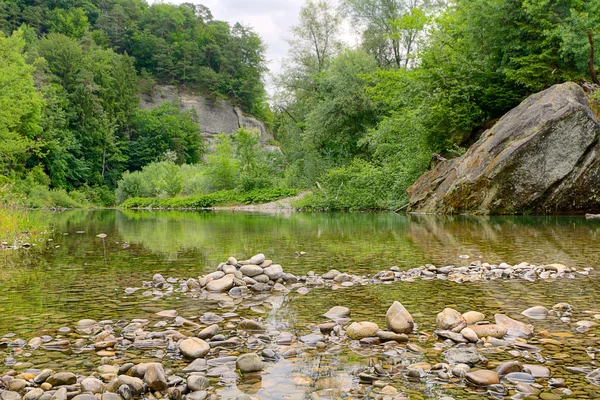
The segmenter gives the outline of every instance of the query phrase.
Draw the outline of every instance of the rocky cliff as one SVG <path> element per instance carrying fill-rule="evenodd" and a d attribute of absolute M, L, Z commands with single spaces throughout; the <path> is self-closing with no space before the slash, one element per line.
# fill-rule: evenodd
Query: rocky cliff
<path fill-rule="evenodd" d="M 248 129 L 254 129 L 259 131 L 261 141 L 266 147 L 273 138 L 268 132 L 264 124 L 253 117 L 244 115 L 241 109 L 232 105 L 225 100 L 216 101 L 209 99 L 190 91 L 181 90 L 174 86 L 157 86 L 152 96 L 144 95 L 140 96 L 140 107 L 143 109 L 152 109 L 167 101 L 178 103 L 183 110 L 194 110 L 199 118 L 199 123 L 203 134 L 210 142 L 217 134 L 224 133 L 230 134 L 241 127 Z"/>
<path fill-rule="evenodd" d="M 411 212 L 500 214 L 529 212 L 542 214 L 600 212 L 600 127 L 582 89 L 574 83 L 565 83 L 531 96 L 504 116 L 493 128 L 485 132 L 479 140 L 461 157 L 443 162 L 419 178 L 409 190 Z"/>

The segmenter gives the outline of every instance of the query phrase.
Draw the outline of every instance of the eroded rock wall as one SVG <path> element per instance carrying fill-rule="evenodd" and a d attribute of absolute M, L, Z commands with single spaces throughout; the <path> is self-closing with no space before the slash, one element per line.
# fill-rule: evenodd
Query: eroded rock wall
<path fill-rule="evenodd" d="M 442 162 L 419 178 L 409 190 L 410 201 L 409 212 L 505 214 L 510 213 L 539 213 L 543 214 L 600 212 L 600 127 L 582 89 L 574 83 L 564 83 L 531 96 L 504 116 L 493 128 L 485 132 L 479 140 L 461 157 Z"/>
<path fill-rule="evenodd" d="M 254 129 L 260 132 L 261 143 L 266 146 L 273 139 L 262 122 L 250 116 L 244 115 L 241 109 L 232 105 L 224 100 L 216 101 L 209 99 L 190 91 L 181 90 L 175 86 L 167 86 L 161 85 L 156 87 L 155 93 L 151 96 L 143 95 L 140 98 L 140 107 L 143 109 L 152 109 L 167 101 L 178 103 L 182 110 L 194 110 L 198 116 L 202 134 L 211 142 L 217 134 L 223 133 L 230 134 L 241 127 L 248 129 Z"/>

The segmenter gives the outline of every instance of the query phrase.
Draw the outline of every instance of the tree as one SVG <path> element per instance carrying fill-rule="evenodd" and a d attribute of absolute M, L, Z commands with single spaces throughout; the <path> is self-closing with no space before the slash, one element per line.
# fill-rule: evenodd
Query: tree
<path fill-rule="evenodd" d="M 240 168 L 239 163 L 234 156 L 234 151 L 231 138 L 225 134 L 220 134 L 217 138 L 216 144 L 213 153 L 207 156 L 206 167 L 207 177 L 214 190 L 227 190 L 235 188 L 238 182 L 238 176 Z"/>
<path fill-rule="evenodd" d="M 414 54 L 419 36 L 423 33 L 427 19 L 426 14 L 431 10 L 440 6 L 441 0 L 342 0 L 343 7 L 356 25 L 362 27 L 363 37 L 363 45 L 368 52 L 375 55 L 381 67 L 407 68 Z"/>
<path fill-rule="evenodd" d="M 24 42 L 22 32 L 16 31 L 9 39 L 0 33 L 0 174 L 5 175 L 13 171 L 23 171 L 27 157 L 34 151 L 39 148 L 39 144 L 35 140 L 36 135 L 40 132 L 40 113 L 43 102 L 40 96 L 35 89 L 33 77 L 33 67 L 26 64 L 23 54 Z"/>

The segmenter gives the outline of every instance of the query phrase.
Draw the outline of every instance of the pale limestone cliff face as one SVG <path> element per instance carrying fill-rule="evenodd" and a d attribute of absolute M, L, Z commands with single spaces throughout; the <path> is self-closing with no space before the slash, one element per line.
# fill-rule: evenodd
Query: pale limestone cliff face
<path fill-rule="evenodd" d="M 479 140 L 461 157 L 443 162 L 422 176 L 408 191 L 410 198 L 409 210 L 413 212 L 502 214 L 528 212 L 544 214 L 600 212 L 600 126 L 589 106 L 583 90 L 575 83 L 565 83 L 531 96 L 504 116 L 493 128 L 485 132 Z"/>
<path fill-rule="evenodd" d="M 271 140 L 273 139 L 262 122 L 250 116 L 244 115 L 241 109 L 232 105 L 224 100 L 218 101 L 214 101 L 189 91 L 180 90 L 175 86 L 162 86 L 157 86 L 153 96 L 143 95 L 140 98 L 140 107 L 147 110 L 158 106 L 163 103 L 168 101 L 178 103 L 182 110 L 194 110 L 198 116 L 202 134 L 210 142 L 220 133 L 230 134 L 241 127 L 248 129 L 253 129 L 260 132 L 260 139 L 263 144 L 268 147 Z"/>

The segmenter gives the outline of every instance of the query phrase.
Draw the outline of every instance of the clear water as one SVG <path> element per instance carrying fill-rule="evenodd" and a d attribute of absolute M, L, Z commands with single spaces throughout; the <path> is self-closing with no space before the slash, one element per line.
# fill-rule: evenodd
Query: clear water
<path fill-rule="evenodd" d="M 536 304 L 550 308 L 561 301 L 571 304 L 575 311 L 570 323 L 554 318 L 532 322 L 537 331 L 544 329 L 556 334 L 562 345 L 543 345 L 542 356 L 555 377 L 565 378 L 572 397 L 589 398 L 600 394 L 600 390 L 585 379 L 585 375 L 566 370 L 570 366 L 598 368 L 596 361 L 588 355 L 589 348 L 599 348 L 600 325 L 583 334 L 576 331 L 576 320 L 592 320 L 600 311 L 599 263 L 600 259 L 600 221 L 574 217 L 449 217 L 382 214 L 272 214 L 232 212 L 164 212 L 100 210 L 41 214 L 53 230 L 50 241 L 38 242 L 32 250 L 0 253 L 0 337 L 10 333 L 24 339 L 47 334 L 57 337 L 57 328 L 68 326 L 83 318 L 122 320 L 141 318 L 160 321 L 155 312 L 176 308 L 182 316 L 192 319 L 207 311 L 224 312 L 233 310 L 244 317 L 262 317 L 273 327 L 301 334 L 310 333 L 309 325 L 327 321 L 321 315 L 335 304 L 350 307 L 354 321 L 367 320 L 385 326 L 385 311 L 394 300 L 400 301 L 412 314 L 421 331 L 430 334 L 435 330 L 435 315 L 446 307 L 481 311 L 493 320 L 493 314 L 500 312 L 529 323 L 519 312 Z M 579 276 L 574 280 L 522 281 L 488 281 L 460 284 L 434 280 L 354 287 L 341 290 L 315 289 L 305 296 L 293 293 L 279 300 L 281 305 L 258 315 L 249 303 L 222 310 L 217 303 L 177 295 L 160 299 L 141 296 L 141 291 L 126 296 L 125 287 L 138 287 L 156 273 L 175 278 L 192 277 L 213 271 L 218 263 L 233 255 L 241 260 L 261 251 L 294 274 L 323 273 L 333 268 L 357 274 L 372 274 L 395 265 L 405 269 L 429 263 L 462 265 L 476 259 L 493 263 L 561 263 L 568 266 L 597 268 L 589 277 Z M 369 364 L 370 357 L 389 363 L 377 348 L 319 352 L 304 348 L 300 357 L 270 365 L 258 381 L 242 381 L 232 386 L 217 386 L 221 398 L 233 398 L 242 391 L 263 398 L 302 398 L 316 390 L 352 386 L 352 369 Z M 90 373 L 97 367 L 101 357 L 87 353 L 35 351 L 16 355 L 0 347 L 0 360 L 12 355 L 17 361 Z M 389 383 L 414 398 L 451 395 L 457 398 L 477 398 L 483 394 L 458 382 L 413 382 L 398 376 Z M 432 364 L 443 361 L 443 355 L 432 349 L 436 339 L 413 335 L 410 340 L 429 350 L 421 356 L 405 355 L 411 362 L 426 361 Z M 516 357 L 505 351 L 486 355 L 493 364 Z M 127 355 L 138 360 L 153 359 L 154 353 L 134 352 Z M 176 370 L 188 364 L 181 360 L 162 360 Z M 524 354 L 519 360 L 538 364 Z M 544 392 L 551 392 L 545 381 L 540 381 Z M 106 239 L 95 236 L 105 232 Z M 298 258 L 295 252 L 307 252 Z"/>

